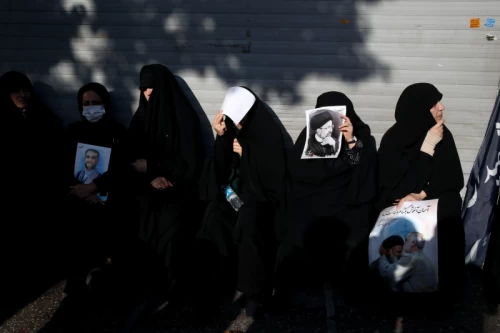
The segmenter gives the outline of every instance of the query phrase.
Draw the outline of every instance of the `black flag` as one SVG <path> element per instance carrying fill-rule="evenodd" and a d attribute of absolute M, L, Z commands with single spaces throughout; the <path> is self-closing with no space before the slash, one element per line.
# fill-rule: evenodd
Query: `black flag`
<path fill-rule="evenodd" d="M 500 180 L 500 95 L 498 95 L 483 142 L 472 169 L 467 186 L 467 191 L 464 200 L 464 204 L 462 216 L 465 229 L 466 243 L 465 256 L 466 254 L 466 264 L 482 267 L 485 260 L 489 239 L 493 225 L 494 217 L 498 199 Z"/>

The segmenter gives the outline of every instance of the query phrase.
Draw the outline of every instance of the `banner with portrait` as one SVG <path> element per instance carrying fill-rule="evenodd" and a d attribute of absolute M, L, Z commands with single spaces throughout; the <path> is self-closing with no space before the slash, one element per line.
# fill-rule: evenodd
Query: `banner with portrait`
<path fill-rule="evenodd" d="M 433 292 L 439 290 L 438 267 L 438 253 L 437 214 L 438 200 L 430 200 L 407 202 L 399 209 L 395 206 L 388 207 L 381 212 L 375 225 L 370 234 L 369 245 L 369 264 L 373 273 L 381 279 L 382 287 L 397 292 Z"/>

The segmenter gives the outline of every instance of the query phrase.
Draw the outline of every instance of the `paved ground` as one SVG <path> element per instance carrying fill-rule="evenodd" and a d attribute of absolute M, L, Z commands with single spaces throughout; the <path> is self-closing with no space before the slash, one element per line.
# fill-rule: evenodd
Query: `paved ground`
<path fill-rule="evenodd" d="M 394 318 L 386 314 L 386 309 L 370 307 L 340 310 L 337 326 L 339 333 L 411 333 L 416 332 L 435 333 L 500 333 L 500 308 L 489 306 L 484 299 L 479 276 L 469 272 L 466 292 L 463 302 L 455 306 L 446 318 L 434 319 L 427 315 Z M 0 325 L 0 333 L 22 333 L 39 332 L 43 333 L 62 332 L 66 333 L 93 332 L 118 332 L 117 327 L 121 326 L 126 318 L 130 317 L 130 308 L 116 302 L 112 297 L 101 294 L 90 299 L 86 310 L 78 309 L 65 301 L 63 291 L 64 281 L 47 290 L 42 296 L 18 311 L 15 315 Z M 320 289 L 309 293 L 300 303 L 296 300 L 292 310 L 285 313 L 273 312 L 265 314 L 250 328 L 249 333 L 279 332 L 302 333 L 327 332 L 323 296 Z M 149 333 L 158 332 L 201 333 L 224 332 L 229 322 L 237 313 L 237 307 L 226 307 L 223 312 L 221 320 L 210 327 L 196 327 L 184 312 L 173 314 L 167 309 L 138 324 L 133 331 Z"/>

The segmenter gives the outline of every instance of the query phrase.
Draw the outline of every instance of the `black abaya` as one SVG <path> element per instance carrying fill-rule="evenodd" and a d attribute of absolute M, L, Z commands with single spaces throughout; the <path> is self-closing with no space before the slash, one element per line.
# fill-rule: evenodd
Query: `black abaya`
<path fill-rule="evenodd" d="M 279 211 L 284 208 L 285 146 L 280 128 L 264 104 L 256 96 L 256 101 L 244 119 L 241 130 L 237 131 L 230 119 L 226 118 L 227 132 L 221 137 L 217 137 L 213 155 L 206 165 L 201 190 L 202 198 L 209 203 L 203 222 L 203 226 L 198 235 L 202 239 L 214 245 L 221 256 L 230 256 L 236 245 L 238 254 L 238 278 L 237 289 L 245 294 L 248 300 L 261 301 L 271 280 L 273 270 L 276 247 L 275 227 L 277 229 Z M 244 203 L 238 213 L 234 212 L 221 191 L 221 187 L 229 184 L 233 186 Z M 240 143 L 243 152 L 241 157 L 232 151 L 234 137 Z M 237 180 L 231 177 L 236 174 Z"/>
<path fill-rule="evenodd" d="M 432 84 L 420 83 L 407 87 L 400 97 L 395 111 L 396 123 L 386 133 L 382 139 L 379 151 L 379 200 L 377 206 L 379 211 L 393 204 L 395 200 L 400 199 L 411 193 L 420 193 L 423 189 L 428 196 L 424 200 L 439 199 L 438 208 L 438 245 L 440 290 L 450 295 L 460 293 L 463 280 L 464 252 L 464 230 L 460 218 L 461 202 L 460 191 L 464 185 L 462 170 L 456 146 L 451 132 L 444 125 L 443 138 L 435 147 L 435 152 L 433 156 L 421 151 L 422 144 L 427 133 L 436 123 L 430 111 L 441 99 L 442 95 Z"/>
<path fill-rule="evenodd" d="M 341 275 L 339 273 L 346 257 L 367 235 L 369 230 L 369 216 L 376 192 L 376 147 L 369 126 L 362 122 L 355 112 L 351 101 L 344 94 L 337 92 L 327 92 L 318 97 L 316 108 L 320 107 L 345 105 L 347 110 L 346 114 L 353 126 L 353 134 L 359 140 L 351 150 L 343 137 L 341 151 L 338 157 L 333 159 L 301 159 L 306 139 L 306 127 L 301 133 L 288 160 L 288 169 L 290 174 L 291 188 L 289 195 L 287 235 L 283 239 L 282 250 L 293 246 L 305 249 L 309 258 L 309 263 L 313 263 L 314 269 L 320 271 L 321 276 L 317 280 L 326 279 L 320 282 L 325 282 Z M 285 266 L 283 274 L 296 274 L 289 271 L 291 265 L 286 258 L 281 258 Z"/>
<path fill-rule="evenodd" d="M 62 130 L 56 117 L 34 94 L 30 80 L 24 74 L 17 72 L 7 72 L 0 77 L 0 112 L 1 116 L 0 131 L 2 146 L 2 154 L 5 160 L 1 167 L 3 196 L 2 205 L 4 217 L 1 226 L 0 254 L 2 266 L 5 270 L 4 278 L 8 281 L 2 284 L 9 289 L 1 292 L 5 301 L 12 293 L 18 301 L 23 298 L 25 290 L 37 285 L 53 273 L 54 265 L 60 265 L 61 253 L 59 248 L 61 244 L 55 236 L 59 227 L 59 207 L 63 202 L 65 189 L 61 175 L 62 166 L 61 153 Z M 18 108 L 11 100 L 10 94 L 18 92 L 22 89 L 26 93 L 31 93 L 27 107 L 23 109 Z M 19 289 L 19 281 L 30 281 Z"/>
<path fill-rule="evenodd" d="M 139 107 L 132 120 L 126 145 L 128 153 L 128 161 L 132 162 L 144 158 L 147 162 L 147 173 L 136 173 L 132 180 L 135 184 L 140 214 L 138 231 L 139 237 L 155 254 L 159 263 L 168 269 L 169 283 L 165 281 L 160 283 L 171 285 L 173 282 L 183 280 L 180 275 L 185 276 L 190 265 L 188 257 L 192 255 L 194 235 L 201 219 L 201 208 L 197 190 L 200 173 L 203 161 L 203 154 L 199 119 L 191 104 L 184 94 L 172 73 L 164 65 L 149 65 L 142 68 L 140 76 L 141 95 Z M 162 190 L 155 189 L 150 183 L 157 177 L 163 177 L 174 185 Z M 144 96 L 143 91 L 148 88 L 154 89 L 148 102 Z"/>
<path fill-rule="evenodd" d="M 108 170 L 92 182 L 97 186 L 97 194 L 107 196 L 106 205 L 92 204 L 83 199 L 72 197 L 67 197 L 67 220 L 72 222 L 66 226 L 65 234 L 68 241 L 67 250 L 71 255 L 71 259 L 68 265 L 70 269 L 70 278 L 67 283 L 66 292 L 71 293 L 71 288 L 77 292 L 84 291 L 86 276 L 92 268 L 103 265 L 107 257 L 111 257 L 117 250 L 117 244 L 121 243 L 131 232 L 129 204 L 126 200 L 128 188 L 127 183 L 128 168 L 124 160 L 122 145 L 126 130 L 112 118 L 112 112 L 109 93 L 105 87 L 97 83 L 89 83 L 81 88 L 77 95 L 80 114 L 82 113 L 83 107 L 82 102 L 84 92 L 94 91 L 101 99 L 106 112 L 103 118 L 96 122 L 91 122 L 84 118 L 68 126 L 65 139 L 67 160 L 66 171 L 69 186 L 81 183 L 74 177 L 74 168 L 77 149 L 77 144 L 81 143 L 110 148 L 111 153 Z"/>

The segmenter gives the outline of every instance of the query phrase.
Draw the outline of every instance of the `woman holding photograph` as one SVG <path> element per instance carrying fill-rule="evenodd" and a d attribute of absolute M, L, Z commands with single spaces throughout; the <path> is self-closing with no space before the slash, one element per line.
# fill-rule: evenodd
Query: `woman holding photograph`
<path fill-rule="evenodd" d="M 134 184 L 139 211 L 138 235 L 145 254 L 139 259 L 139 264 L 144 265 L 141 273 L 145 280 L 141 283 L 146 290 L 142 290 L 140 297 L 146 296 L 150 307 L 156 302 L 164 302 L 166 296 L 170 305 L 175 301 L 173 291 L 180 291 L 179 284 L 188 285 L 192 274 L 188 274 L 193 266 L 195 232 L 199 227 L 203 212 L 198 193 L 198 184 L 204 158 L 199 119 L 193 107 L 181 89 L 174 75 L 163 64 L 145 65 L 140 71 L 140 97 L 139 106 L 131 122 L 126 145 L 128 160 L 134 170 L 134 174 L 131 180 Z"/>
<path fill-rule="evenodd" d="M 256 98 L 253 106 L 245 111 L 245 115 L 238 124 L 234 124 L 233 120 L 219 112 L 213 123 L 213 127 L 217 134 L 214 152 L 205 169 L 201 190 L 202 198 L 208 202 L 202 228 L 197 236 L 206 241 L 212 250 L 207 261 L 207 270 L 217 269 L 212 281 L 220 288 L 214 288 L 212 297 L 217 302 L 222 292 L 221 287 L 236 287 L 239 296 L 243 295 L 246 303 L 245 307 L 227 329 L 245 332 L 253 322 L 263 302 L 270 297 L 277 245 L 276 230 L 279 212 L 283 207 L 286 166 L 285 161 L 285 145 L 280 127 L 264 103 L 248 88 L 240 87 L 241 100 L 249 92 Z M 237 212 L 227 200 L 223 188 L 229 185 L 240 198 L 243 204 Z M 231 270 L 231 259 L 236 256 L 236 271 Z M 233 285 L 232 278 L 237 278 Z"/>
<path fill-rule="evenodd" d="M 359 118 L 349 98 L 341 92 L 326 92 L 318 97 L 316 108 L 326 108 L 330 106 L 346 106 L 346 116 L 340 116 L 345 121 L 339 127 L 342 137 L 341 150 L 337 158 L 303 159 L 304 147 L 307 143 L 307 128 L 302 130 L 288 159 L 288 167 L 290 178 L 288 231 L 280 247 L 279 258 L 279 282 L 283 292 L 295 286 L 287 285 L 287 275 L 294 274 L 296 283 L 299 271 L 294 260 L 303 257 L 317 274 L 313 274 L 315 282 L 323 283 L 330 288 L 332 283 L 340 285 L 348 255 L 369 233 L 369 217 L 376 192 L 376 152 L 375 141 L 371 134 L 370 127 Z M 319 125 L 330 118 L 325 116 Z"/>
<path fill-rule="evenodd" d="M 67 203 L 73 214 L 68 220 L 72 222 L 67 224 L 68 246 L 72 249 L 70 263 L 70 274 L 65 291 L 69 295 L 81 296 L 86 294 L 90 281 L 87 277 L 92 269 L 103 266 L 111 255 L 112 247 L 112 235 L 116 236 L 118 229 L 121 236 L 126 226 L 123 209 L 123 194 L 125 189 L 123 185 L 126 179 L 121 142 L 125 134 L 125 128 L 112 118 L 112 112 L 110 95 L 107 89 L 101 84 L 93 82 L 87 84 L 80 88 L 77 94 L 77 101 L 81 120 L 69 125 L 66 131 L 66 173 L 68 177 L 69 194 Z M 77 167 L 83 162 L 75 159 L 82 155 L 77 153 L 80 145 L 84 150 L 83 165 L 80 171 Z M 112 225 L 114 220 L 120 220 L 120 227 Z M 105 158 L 107 150 L 111 150 L 109 161 Z M 117 206 L 120 202 L 121 209 L 111 209 Z M 102 167 L 106 171 L 101 174 Z M 88 145 L 94 146 L 88 149 Z M 105 196 L 108 200 L 104 202 Z"/>
<path fill-rule="evenodd" d="M 443 113 L 444 107 L 441 103 L 442 95 L 435 86 L 427 83 L 419 83 L 408 86 L 402 93 L 398 101 L 395 112 L 396 123 L 383 135 L 379 150 L 379 199 L 377 205 L 379 211 L 392 205 L 402 207 L 405 202 L 438 199 L 438 235 L 439 289 L 443 296 L 442 300 L 455 298 L 461 294 L 464 275 L 464 230 L 461 220 L 461 199 L 460 192 L 464 185 L 462 170 L 458 152 L 452 134 L 444 124 Z"/>

